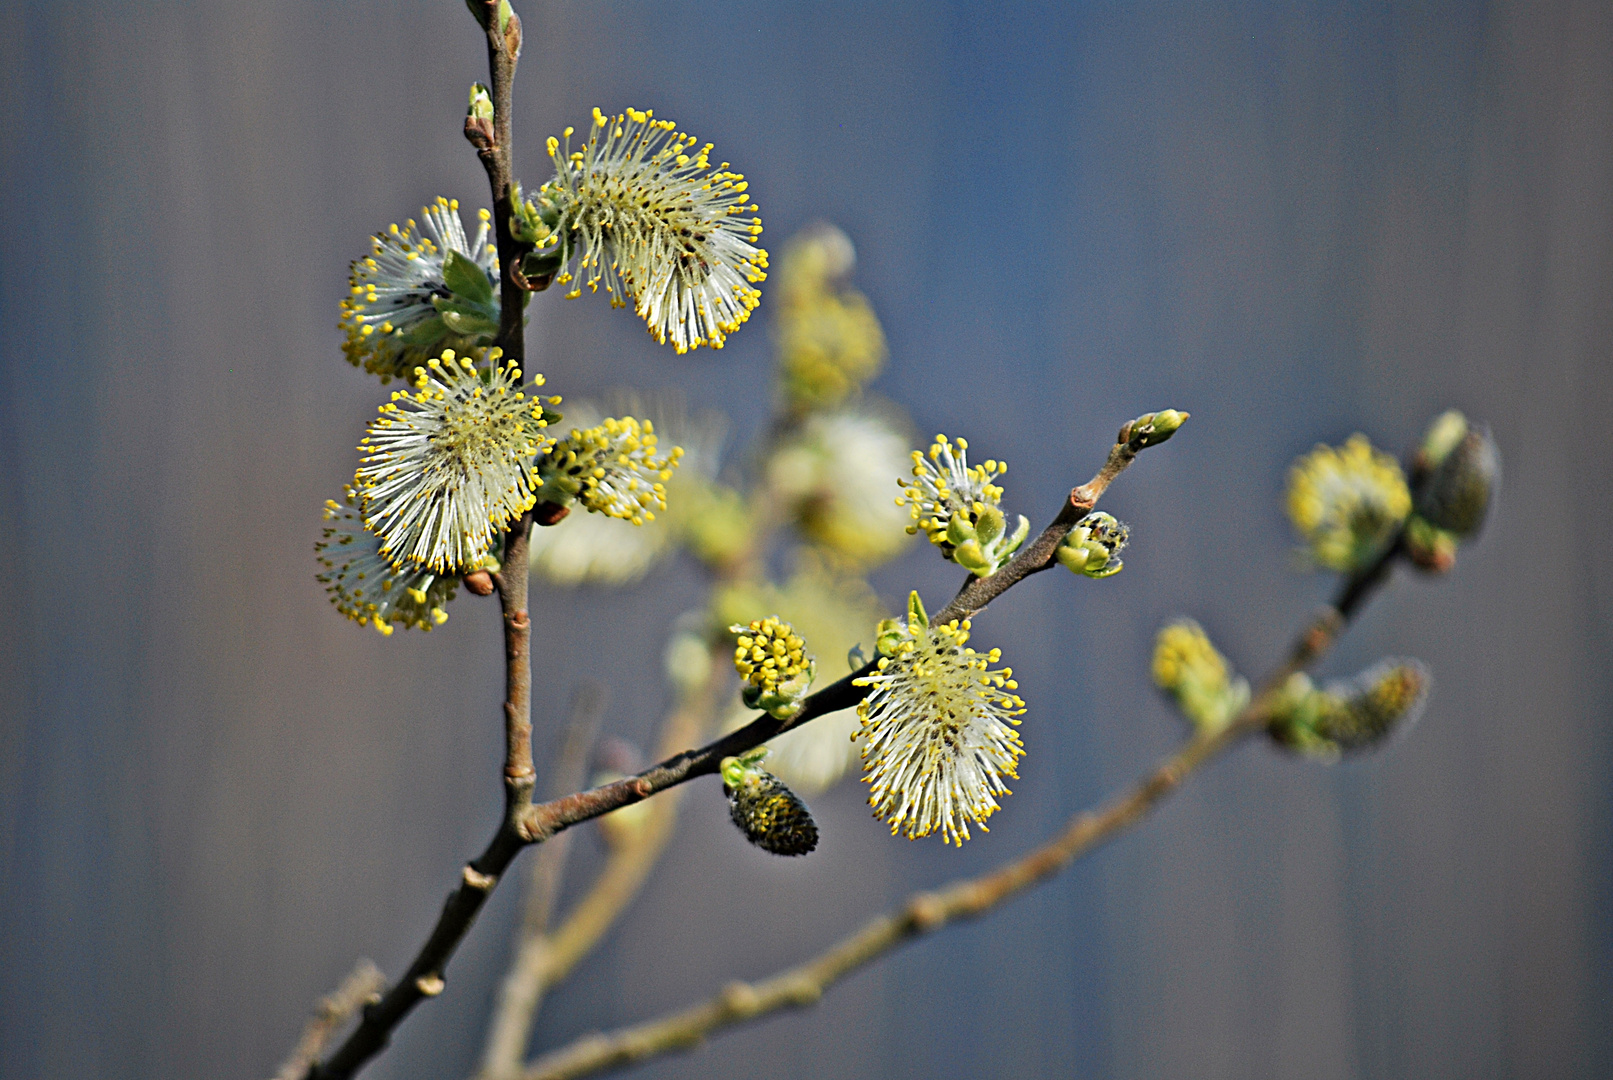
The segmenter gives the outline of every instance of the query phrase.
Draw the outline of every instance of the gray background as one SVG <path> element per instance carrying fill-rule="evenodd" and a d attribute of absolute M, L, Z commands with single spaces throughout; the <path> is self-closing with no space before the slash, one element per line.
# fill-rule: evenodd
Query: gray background
<path fill-rule="evenodd" d="M 1590 1077 L 1613 1073 L 1609 831 L 1610 322 L 1613 318 L 1613 10 L 1603 3 L 1383 5 L 521 4 L 528 38 L 518 85 L 518 170 L 541 182 L 545 134 L 630 103 L 677 119 L 751 176 L 773 246 L 819 216 L 848 229 L 894 354 L 876 389 L 909 407 L 920 431 L 948 430 L 1013 463 L 1009 504 L 1040 519 L 1094 466 L 1120 420 L 1168 404 L 1195 413 L 1182 437 L 1129 472 L 1106 504 L 1135 527 L 1127 572 L 1101 585 L 1049 574 L 1008 595 L 976 629 L 1009 655 L 1031 704 L 1023 780 L 990 834 L 961 851 L 888 839 L 849 784 L 815 802 L 826 840 L 810 860 L 770 860 L 733 834 L 714 782 L 700 783 L 656 887 L 542 1014 L 539 1045 L 641 1017 L 810 954 L 899 896 L 1019 853 L 1167 753 L 1180 728 L 1146 682 L 1148 640 L 1172 613 L 1197 616 L 1245 671 L 1264 669 L 1328 583 L 1293 571 L 1279 493 L 1293 455 L 1359 429 L 1398 449 L 1448 404 L 1490 420 L 1506 454 L 1506 487 L 1488 533 L 1447 582 L 1400 579 L 1326 667 L 1341 674 L 1400 652 L 1428 660 L 1438 683 L 1422 725 L 1385 754 L 1334 769 L 1243 748 L 1117 845 L 981 923 L 948 930 L 836 988 L 815 1011 L 772 1020 L 643 1071 L 657 1077 Z M 499 667 L 494 608 L 462 597 L 441 632 L 381 639 L 335 617 L 312 578 L 318 504 L 338 491 L 379 388 L 340 360 L 335 305 L 367 234 L 441 192 L 484 205 L 484 178 L 458 133 L 467 83 L 486 70 L 478 38 L 460 3 L 152 3 L 10 4 L 0 14 L 0 216 L 0 711 L 0 1072 L 9 1077 L 265 1076 L 294 1039 L 309 1004 L 363 954 L 398 972 L 498 813 Z M 767 408 L 767 305 L 721 354 L 675 358 L 625 313 L 549 295 L 533 304 L 533 364 L 564 394 L 674 384 L 728 409 L 742 438 Z M 537 597 L 540 747 L 582 676 L 613 685 L 609 730 L 641 739 L 663 702 L 658 642 L 699 588 L 685 566 L 624 593 Z M 419 1010 L 369 1076 L 453 1078 L 472 1065 L 519 897 L 499 892 L 450 972 L 448 993 Z M 885 596 L 949 594 L 957 571 L 918 551 L 878 575 Z"/>

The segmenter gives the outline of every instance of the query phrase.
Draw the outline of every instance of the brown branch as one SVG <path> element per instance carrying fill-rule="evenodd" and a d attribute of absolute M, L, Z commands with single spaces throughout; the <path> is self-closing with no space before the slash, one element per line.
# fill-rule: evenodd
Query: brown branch
<path fill-rule="evenodd" d="M 401 981 L 389 989 L 380 1002 L 365 1010 L 364 1020 L 330 1060 L 311 1069 L 307 1080 L 344 1080 L 384 1047 L 392 1031 L 418 1002 L 443 991 L 443 970 L 505 869 L 524 846 L 544 842 L 569 827 L 641 801 L 699 776 L 717 773 L 724 758 L 745 752 L 812 719 L 855 705 L 868 692 L 853 681 L 872 669 L 872 663 L 806 698 L 802 712 L 787 721 L 763 714 L 749 724 L 704 747 L 676 754 L 635 776 L 536 805 L 529 804 L 533 780 L 530 771 L 529 666 L 518 686 L 518 658 L 512 645 L 508 704 L 507 817 L 485 851 L 462 871 L 462 884 L 449 896 L 431 934 Z M 1059 542 L 1148 442 L 1126 438 L 1132 426 L 1128 423 L 1097 476 L 1073 490 L 1053 522 L 1029 545 L 992 576 L 970 580 L 936 618 L 941 622 L 970 617 L 1024 577 L 1049 567 Z M 528 518 L 506 539 L 505 562 L 498 579 L 506 613 L 506 636 L 521 632 L 526 592 Z M 521 732 L 517 707 L 527 715 L 524 734 L 528 774 L 518 777 Z M 520 609 L 511 611 L 515 596 L 520 598 Z"/>
<path fill-rule="evenodd" d="M 495 579 L 499 587 L 506 645 L 505 762 L 506 813 L 489 845 L 477 859 L 463 868 L 460 885 L 450 894 L 434 929 L 404 975 L 380 1000 L 364 1008 L 362 1021 L 328 1061 L 311 1064 L 306 1080 L 346 1080 L 386 1046 L 392 1031 L 419 1002 L 443 991 L 445 967 L 505 868 L 533 837 L 522 831 L 530 810 L 535 778 L 531 749 L 530 688 L 530 620 L 527 597 L 529 512 L 506 535 L 501 570 Z M 519 21 L 512 17 L 509 27 L 499 28 L 496 0 L 480 16 L 487 39 L 492 97 L 495 109 L 495 143 L 478 154 L 488 175 L 494 204 L 493 216 L 501 270 L 501 325 L 494 344 L 517 363 L 524 360 L 524 308 L 526 296 L 509 272 L 520 260 L 519 246 L 510 233 L 512 90 L 520 37 Z"/>
<path fill-rule="evenodd" d="M 854 681 L 874 669 L 871 663 L 806 698 L 802 712 L 785 721 L 766 714 L 705 747 L 674 755 L 635 776 L 531 807 L 525 830 L 537 843 L 571 826 L 644 799 L 696 777 L 718 772 L 723 758 L 739 755 L 818 717 L 856 705 L 868 692 L 867 688 L 856 686 Z M 970 618 L 1019 581 L 1054 565 L 1054 555 L 1061 541 L 1084 515 L 1090 511 L 1115 477 L 1149 444 L 1141 435 L 1127 439 L 1133 425 L 1127 424 L 1100 471 L 1089 482 L 1072 490 L 1052 522 L 1036 538 L 993 574 L 983 578 L 970 578 L 933 620 L 938 623 Z"/>
<path fill-rule="evenodd" d="M 987 874 L 912 895 L 898 910 L 878 916 L 816 958 L 757 983 L 733 982 L 710 999 L 667 1016 L 612 1032 L 587 1035 L 538 1059 L 525 1072 L 521 1080 L 570 1080 L 697 1045 L 710 1034 L 777 1011 L 814 1005 L 830 985 L 905 943 L 957 920 L 977 917 L 1048 878 L 1137 823 L 1209 761 L 1268 725 L 1273 696 L 1292 674 L 1323 656 L 1360 606 L 1388 577 L 1396 551 L 1392 547 L 1369 569 L 1348 581 L 1335 604 L 1321 611 L 1298 636 L 1287 660 L 1263 682 L 1261 691 L 1232 722 L 1217 730 L 1198 732 L 1172 757 L 1102 809 L 1078 813 L 1053 840 Z"/>
<path fill-rule="evenodd" d="M 383 973 L 369 959 L 361 959 L 333 992 L 320 1000 L 305 1027 L 297 1046 L 276 1072 L 274 1080 L 298 1080 L 318 1058 L 337 1029 L 363 1006 L 377 996 L 386 983 Z"/>

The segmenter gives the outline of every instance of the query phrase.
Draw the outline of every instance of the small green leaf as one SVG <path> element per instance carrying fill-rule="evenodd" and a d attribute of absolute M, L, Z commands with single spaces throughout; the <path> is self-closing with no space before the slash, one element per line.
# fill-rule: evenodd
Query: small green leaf
<path fill-rule="evenodd" d="M 479 304 L 490 304 L 493 299 L 492 285 L 482 268 L 457 250 L 450 249 L 444 261 L 444 280 L 449 289 L 456 294 Z"/>
<path fill-rule="evenodd" d="M 915 590 L 910 593 L 908 608 L 909 620 L 918 622 L 923 627 L 929 627 L 929 619 L 921 599 Z"/>

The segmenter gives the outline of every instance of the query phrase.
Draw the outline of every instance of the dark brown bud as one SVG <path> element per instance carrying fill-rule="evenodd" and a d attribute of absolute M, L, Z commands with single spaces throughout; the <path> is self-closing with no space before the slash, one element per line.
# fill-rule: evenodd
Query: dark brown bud
<path fill-rule="evenodd" d="M 470 592 L 479 596 L 490 596 L 494 590 L 494 584 L 491 574 L 486 570 L 476 570 L 464 575 L 463 583 Z"/>
<path fill-rule="evenodd" d="M 504 27 L 505 48 L 512 59 L 518 59 L 522 48 L 522 30 L 520 17 L 512 11 L 509 15 Z"/>
<path fill-rule="evenodd" d="M 494 125 L 490 119 L 475 116 L 467 115 L 464 124 L 464 134 L 467 140 L 480 152 L 486 152 L 492 150 L 495 145 Z"/>
<path fill-rule="evenodd" d="M 570 512 L 570 507 L 548 502 L 536 504 L 533 510 L 533 519 L 535 524 L 546 527 L 555 525 L 566 517 Z"/>

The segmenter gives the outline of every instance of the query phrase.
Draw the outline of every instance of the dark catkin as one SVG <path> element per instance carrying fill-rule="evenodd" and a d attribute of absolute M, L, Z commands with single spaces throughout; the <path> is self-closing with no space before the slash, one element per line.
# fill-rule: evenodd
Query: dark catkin
<path fill-rule="evenodd" d="M 751 843 L 774 854 L 789 856 L 805 855 L 815 849 L 818 839 L 818 830 L 806 805 L 778 779 L 769 773 L 755 768 L 747 769 L 736 785 L 724 785 L 729 799 L 731 818 Z"/>

